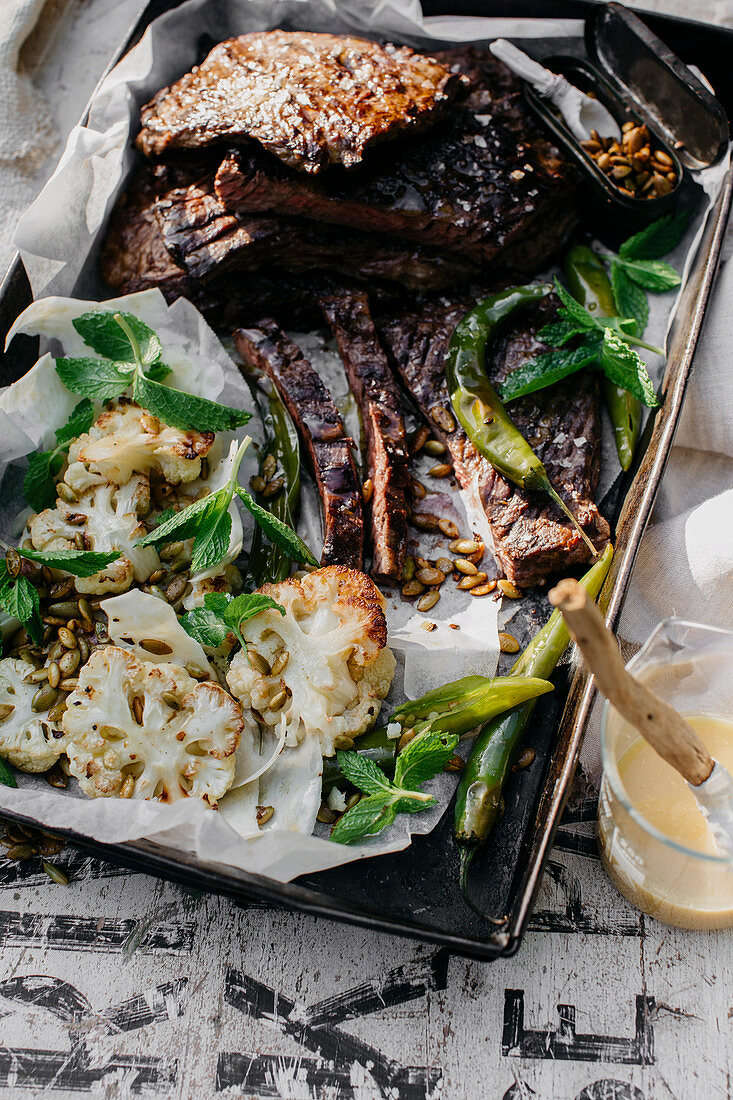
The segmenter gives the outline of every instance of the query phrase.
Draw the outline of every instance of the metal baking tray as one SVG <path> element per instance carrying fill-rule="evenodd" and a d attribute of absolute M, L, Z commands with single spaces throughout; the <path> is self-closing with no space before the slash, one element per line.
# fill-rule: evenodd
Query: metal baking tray
<path fill-rule="evenodd" d="M 145 841 L 106 846 L 69 831 L 64 834 L 72 844 L 101 858 L 195 888 L 244 900 L 253 899 L 386 932 L 440 944 L 455 953 L 487 960 L 511 955 L 518 949 L 570 789 L 594 695 L 594 685 L 571 653 L 555 675 L 555 693 L 539 701 L 528 743 L 537 751 L 534 764 L 512 776 L 506 794 L 506 812 L 485 852 L 475 860 L 475 901 L 485 919 L 464 903 L 458 888 L 458 858 L 451 837 L 452 812 L 448 812 L 430 835 L 415 837 L 410 847 L 399 853 L 354 863 L 283 884 L 213 863 L 205 863 Z M 678 420 L 725 233 L 733 187 L 730 171 L 711 215 L 671 332 L 662 406 L 648 424 L 639 446 L 635 468 L 620 477 L 600 505 L 615 530 L 616 555 L 599 601 L 611 629 L 617 626 L 638 547 L 664 472 Z M 681 20 L 653 17 L 653 29 L 689 62 L 698 61 L 714 84 L 728 114 L 733 104 L 733 83 L 728 62 L 733 44 L 731 32 Z M 594 5 L 573 0 L 479 0 L 426 0 L 427 14 L 470 14 L 583 18 Z M 20 258 L 16 256 L 0 288 L 0 335 L 2 341 L 16 317 L 31 301 L 30 286 Z M 17 337 L 0 366 L 0 384 L 8 384 L 30 367 L 36 359 L 37 340 Z M 546 599 L 528 596 L 512 622 L 512 629 L 526 642 L 547 616 Z M 152 0 L 109 67 L 137 41 L 151 20 L 176 4 L 176 0 Z"/>

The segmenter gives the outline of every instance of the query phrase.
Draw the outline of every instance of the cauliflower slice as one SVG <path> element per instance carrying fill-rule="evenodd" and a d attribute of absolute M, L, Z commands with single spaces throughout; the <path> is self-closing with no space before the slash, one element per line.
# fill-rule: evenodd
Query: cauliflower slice
<path fill-rule="evenodd" d="M 47 714 L 36 713 L 32 708 L 32 700 L 39 688 L 39 684 L 27 684 L 22 681 L 32 668 L 24 661 L 14 658 L 0 659 L 0 706 L 14 708 L 0 722 L 0 756 L 21 770 L 30 773 L 44 772 L 51 768 L 66 749 L 67 739 L 58 724 L 50 721 Z"/>
<path fill-rule="evenodd" d="M 188 796 L 200 798 L 214 806 L 232 785 L 235 775 L 235 753 L 244 724 L 241 706 L 222 687 L 211 682 L 196 682 L 180 665 L 145 662 L 114 645 L 96 648 L 80 674 L 78 686 L 68 698 L 63 724 L 71 773 L 78 779 L 82 790 L 89 797 L 121 796 L 170 802 Z"/>
<path fill-rule="evenodd" d="M 88 548 L 99 551 L 121 550 L 124 554 L 99 573 L 87 578 L 76 578 L 76 588 L 80 593 L 95 594 L 126 591 L 134 581 L 143 583 L 160 564 L 157 553 L 153 547 L 137 548 L 133 543 L 146 534 L 146 527 L 139 521 L 150 509 L 149 483 L 146 475 L 135 475 L 126 484 L 119 487 L 105 482 L 80 495 L 77 503 L 71 504 L 59 499 L 55 508 L 42 511 L 31 520 L 28 533 L 36 550 L 46 551 L 74 549 L 76 533 L 83 531 Z"/>
<path fill-rule="evenodd" d="M 201 473 L 201 458 L 207 454 L 214 440 L 213 432 L 184 431 L 166 426 L 132 402 L 120 400 L 102 413 L 88 433 L 81 436 L 70 446 L 69 465 L 63 479 L 76 492 L 82 492 L 93 483 L 111 482 L 120 486 L 129 481 L 133 473 L 144 474 L 157 470 L 168 483 L 175 485 L 195 480 Z"/>
<path fill-rule="evenodd" d="M 278 584 L 266 584 L 259 590 L 275 599 L 287 611 L 284 617 L 275 609 L 265 611 L 243 624 L 242 633 L 248 647 L 256 650 L 272 667 L 275 662 L 276 675 L 266 675 L 251 663 L 244 649 L 234 656 L 226 679 L 234 695 L 261 715 L 263 723 L 272 727 L 280 722 L 284 713 L 288 728 L 286 744 L 293 747 L 307 736 L 318 736 L 323 756 L 333 756 L 337 736 L 357 737 L 373 725 L 391 685 L 396 661 L 387 644 L 387 627 L 383 609 L 384 600 L 372 581 L 364 573 L 341 566 L 328 566 L 298 579 L 292 578 Z M 271 702 L 285 690 L 288 696 L 286 702 L 272 710 Z M 278 671 L 287 654 L 287 665 Z"/>

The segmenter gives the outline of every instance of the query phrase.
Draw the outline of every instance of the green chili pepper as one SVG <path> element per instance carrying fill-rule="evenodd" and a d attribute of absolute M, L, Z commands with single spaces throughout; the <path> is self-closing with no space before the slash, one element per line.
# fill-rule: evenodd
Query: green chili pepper
<path fill-rule="evenodd" d="M 417 734 L 429 727 L 443 733 L 467 734 L 496 716 L 521 703 L 552 691 L 552 685 L 542 678 L 532 677 L 523 674 L 491 678 L 480 676 L 469 676 L 450 683 L 413 701 L 409 701 L 393 713 L 391 722 L 399 722 L 404 731 L 413 727 Z M 387 736 L 387 727 L 378 727 L 357 738 L 357 750 L 368 756 L 389 776 L 393 773 L 399 738 L 394 739 Z M 327 791 L 344 778 L 335 761 L 328 761 L 324 768 L 323 789 Z"/>
<path fill-rule="evenodd" d="M 570 250 L 565 259 L 564 270 L 568 287 L 573 297 L 591 313 L 605 317 L 618 316 L 610 282 L 601 259 L 589 247 L 577 245 Z M 612 423 L 619 461 L 624 471 L 630 468 L 640 431 L 642 406 L 638 399 L 603 375 L 602 380 L 602 389 Z"/>
<path fill-rule="evenodd" d="M 446 362 L 446 373 L 451 401 L 456 416 L 474 445 L 499 473 L 523 489 L 546 492 L 569 518 L 595 557 L 595 549 L 573 515 L 552 486 L 544 466 L 510 418 L 487 376 L 484 364 L 486 348 L 499 324 L 521 306 L 541 299 L 552 291 L 550 284 L 535 284 L 507 289 L 478 303 L 457 325 L 450 342 Z"/>
<path fill-rule="evenodd" d="M 454 836 L 461 849 L 461 884 L 465 895 L 466 871 L 477 849 L 485 843 L 501 812 L 503 787 L 513 759 L 532 715 L 536 700 L 532 698 L 486 724 L 477 737 L 458 786 L 454 818 Z M 511 669 L 510 677 L 522 676 L 548 678 L 552 673 L 570 641 L 570 637 L 560 612 L 554 611 L 545 626 L 537 633 Z M 581 583 L 595 600 L 599 593 L 611 563 L 614 549 L 609 544 L 599 559 L 584 576 Z"/>
<path fill-rule="evenodd" d="M 300 497 L 300 445 L 294 424 L 274 385 L 246 367 L 248 375 L 247 380 L 256 403 L 264 431 L 264 441 L 260 453 L 260 476 L 270 455 L 275 458 L 275 467 L 266 480 L 283 479 L 283 487 L 268 499 L 258 495 L 258 501 L 283 522 L 294 528 L 299 509 Z M 277 583 L 289 576 L 291 561 L 286 552 L 273 544 L 264 547 L 260 525 L 255 525 L 249 559 L 249 574 L 257 587 L 266 582 Z"/>

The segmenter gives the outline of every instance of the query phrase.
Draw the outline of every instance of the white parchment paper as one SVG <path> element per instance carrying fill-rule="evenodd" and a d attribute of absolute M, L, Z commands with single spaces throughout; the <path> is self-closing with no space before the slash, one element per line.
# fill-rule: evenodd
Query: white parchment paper
<path fill-rule="evenodd" d="M 140 42 L 107 77 L 94 97 L 87 123 L 72 130 L 57 170 L 19 224 L 16 238 L 36 297 L 58 295 L 97 300 L 101 294 L 95 257 L 106 219 L 136 157 L 131 145 L 140 106 L 164 85 L 179 77 L 197 61 L 201 42 L 281 25 L 293 28 L 361 33 L 426 46 L 490 40 L 498 36 L 557 41 L 558 48 L 582 37 L 582 23 L 571 20 L 424 18 L 415 0 L 190 0 L 153 22 Z M 220 815 L 188 799 L 171 806 L 106 799 L 88 801 L 50 791 L 44 783 L 23 777 L 23 790 L 0 789 L 0 805 L 35 818 L 51 828 L 71 828 L 106 843 L 147 837 L 198 856 L 285 881 L 297 875 L 407 846 L 410 837 L 403 819 L 385 835 L 359 847 L 345 848 L 317 836 L 304 837 L 275 827 L 256 840 L 242 840 Z M 390 642 L 399 661 L 391 701 L 397 702 L 469 672 L 493 673 L 497 659 L 497 604 L 491 599 L 476 600 L 455 591 L 446 591 L 430 616 L 420 616 L 396 598 L 389 605 Z M 242 381 L 213 333 L 190 304 L 182 299 L 168 308 L 157 291 L 135 296 L 140 313 L 160 332 L 176 383 L 196 393 L 250 406 Z M 0 464 L 3 468 L 50 439 L 53 429 L 66 420 L 70 407 L 47 355 L 26 379 L 25 396 L 19 389 L 0 398 Z M 422 507 L 454 518 L 461 532 L 482 531 L 482 518 L 466 500 L 434 494 Z M 332 387 L 337 400 L 349 394 L 338 358 L 324 342 L 305 348 Z M 410 829 L 429 832 L 443 812 L 455 781 L 443 776 L 433 782 L 439 804 L 433 811 L 408 817 Z M 647 340 L 663 341 L 676 295 L 654 296 Z M 672 262 L 688 270 L 708 209 L 702 206 Z M 320 538 L 317 505 L 311 494 L 305 493 L 301 530 L 315 548 Z M 723 174 L 721 167 L 700 175 L 711 205 Z M 418 552 L 436 558 L 449 541 L 426 535 Z M 605 447 L 604 482 L 618 473 L 610 447 Z M 68 354 L 75 335 L 69 324 L 61 335 Z M 180 349 L 180 363 L 171 362 L 167 341 Z M 37 331 L 43 330 L 43 303 L 38 303 Z M 429 633 L 422 628 L 426 617 L 438 625 Z"/>

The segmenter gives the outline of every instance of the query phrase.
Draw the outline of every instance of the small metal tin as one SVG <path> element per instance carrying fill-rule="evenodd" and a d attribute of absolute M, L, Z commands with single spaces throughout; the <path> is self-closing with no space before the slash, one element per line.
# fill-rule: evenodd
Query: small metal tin
<path fill-rule="evenodd" d="M 711 165 L 722 156 L 729 143 L 729 125 L 722 106 L 696 76 L 635 15 L 617 3 L 607 3 L 592 12 L 586 23 L 585 44 L 592 61 L 569 56 L 545 57 L 542 62 L 551 71 L 558 72 L 583 91 L 593 93 L 611 112 L 621 128 L 628 121 L 647 125 L 653 150 L 662 150 L 671 158 L 677 178 L 674 188 L 666 195 L 646 199 L 628 195 L 598 167 L 567 126 L 550 102 L 543 100 L 529 84 L 524 87 L 526 101 L 576 162 L 590 184 L 594 204 L 609 220 L 608 229 L 621 224 L 626 234 L 662 216 L 674 207 L 684 182 L 685 169 L 699 169 Z"/>
<path fill-rule="evenodd" d="M 529 104 L 575 161 L 591 185 L 595 204 L 616 217 L 622 217 L 625 228 L 633 230 L 659 218 L 674 206 L 683 182 L 683 167 L 675 151 L 662 138 L 654 125 L 646 121 L 638 110 L 623 97 L 601 71 L 589 62 L 575 57 L 558 56 L 544 59 L 543 63 L 548 69 L 566 76 L 570 83 L 586 92 L 592 92 L 609 110 L 621 128 L 625 122 L 646 123 L 650 135 L 652 147 L 663 150 L 672 160 L 677 178 L 674 188 L 666 195 L 653 198 L 638 198 L 624 194 L 616 183 L 599 168 L 593 159 L 574 136 L 559 113 L 549 101 L 543 100 L 531 86 L 525 85 L 524 93 Z"/>

